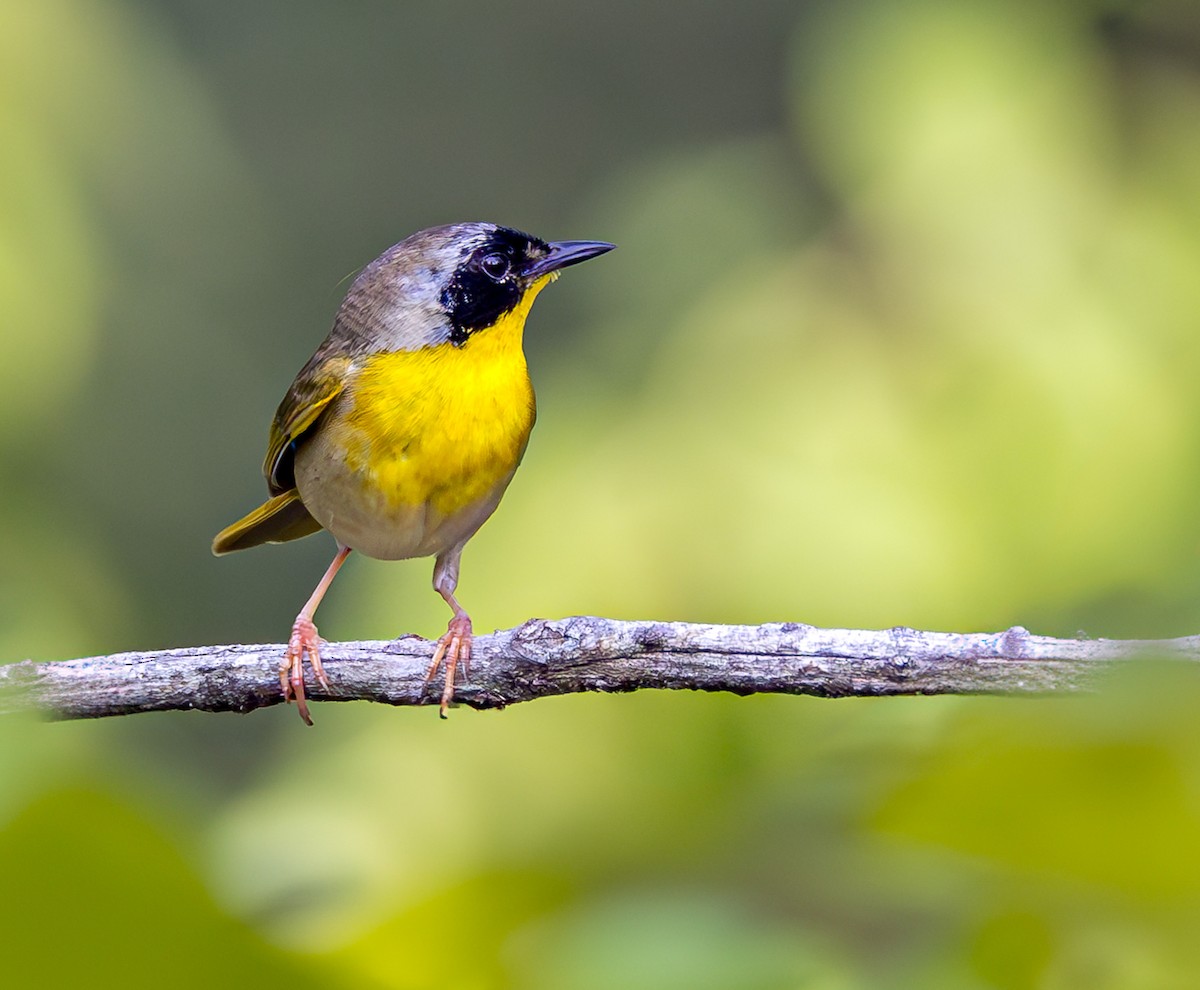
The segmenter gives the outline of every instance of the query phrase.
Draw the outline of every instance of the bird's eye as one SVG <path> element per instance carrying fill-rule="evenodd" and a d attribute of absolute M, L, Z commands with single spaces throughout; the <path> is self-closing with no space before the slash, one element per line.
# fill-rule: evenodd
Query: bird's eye
<path fill-rule="evenodd" d="M 480 262 L 480 267 L 485 274 L 492 279 L 499 282 L 509 273 L 511 265 L 509 259 L 504 254 L 496 252 L 485 255 Z"/>

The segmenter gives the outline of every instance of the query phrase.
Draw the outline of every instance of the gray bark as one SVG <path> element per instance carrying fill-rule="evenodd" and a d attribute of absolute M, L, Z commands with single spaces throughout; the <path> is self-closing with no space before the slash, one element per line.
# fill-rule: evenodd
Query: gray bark
<path fill-rule="evenodd" d="M 1032 635 L 1020 626 L 998 633 L 961 634 L 918 631 L 902 627 L 881 631 L 823 629 L 795 623 L 744 626 L 618 621 L 591 616 L 556 620 L 530 620 L 517 628 L 476 637 L 469 676 L 457 686 L 455 701 L 476 708 L 497 708 L 546 696 L 582 692 L 622 692 L 648 688 L 809 695 L 828 697 L 930 694 L 1028 694 L 1070 692 L 1083 689 L 1115 662 L 1153 655 L 1200 661 L 1200 636 L 1151 641 L 1071 640 Z M 0 712 L 37 710 L 57 718 L 87 718 L 166 710 L 247 711 L 281 703 L 278 669 L 283 645 L 211 646 L 50 662 L 23 661 L 0 667 Z M 442 684 L 424 681 L 433 644 L 414 636 L 388 642 L 327 643 L 321 652 L 332 690 L 326 692 L 309 679 L 308 698 L 317 701 L 367 700 L 396 705 L 437 705 Z"/>

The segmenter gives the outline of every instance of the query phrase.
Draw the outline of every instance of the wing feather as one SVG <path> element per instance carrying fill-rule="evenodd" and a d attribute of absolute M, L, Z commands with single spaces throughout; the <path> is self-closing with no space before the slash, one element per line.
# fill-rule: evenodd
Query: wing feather
<path fill-rule="evenodd" d="M 295 488 L 294 457 L 296 445 L 344 390 L 351 362 L 347 357 L 326 358 L 319 350 L 298 375 L 279 406 L 271 426 L 263 470 L 271 495 L 279 495 Z"/>

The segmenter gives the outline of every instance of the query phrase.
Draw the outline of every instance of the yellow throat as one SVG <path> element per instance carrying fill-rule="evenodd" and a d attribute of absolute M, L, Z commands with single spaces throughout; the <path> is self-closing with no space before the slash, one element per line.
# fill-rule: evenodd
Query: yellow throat
<path fill-rule="evenodd" d="M 535 418 L 535 400 L 522 347 L 524 326 L 533 300 L 557 272 L 535 281 L 516 306 L 488 328 L 474 332 L 461 346 L 445 343 L 412 351 L 390 352 L 367 358 L 346 398 L 349 406 L 334 429 L 337 441 L 344 447 L 345 466 L 391 505 L 430 505 L 439 515 L 450 516 L 490 495 L 500 485 L 505 485 L 522 458 Z"/>

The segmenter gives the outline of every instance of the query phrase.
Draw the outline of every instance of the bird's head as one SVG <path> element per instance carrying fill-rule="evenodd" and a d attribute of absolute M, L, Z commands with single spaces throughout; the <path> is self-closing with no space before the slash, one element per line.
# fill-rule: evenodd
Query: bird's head
<path fill-rule="evenodd" d="M 494 326 L 565 268 L 610 251 L 615 245 L 598 241 L 546 241 L 514 229 L 484 222 L 469 222 L 442 226 L 417 232 L 386 251 L 357 276 L 339 311 L 335 328 L 364 349 L 409 350 L 447 343 L 462 347 L 474 334 Z"/>

